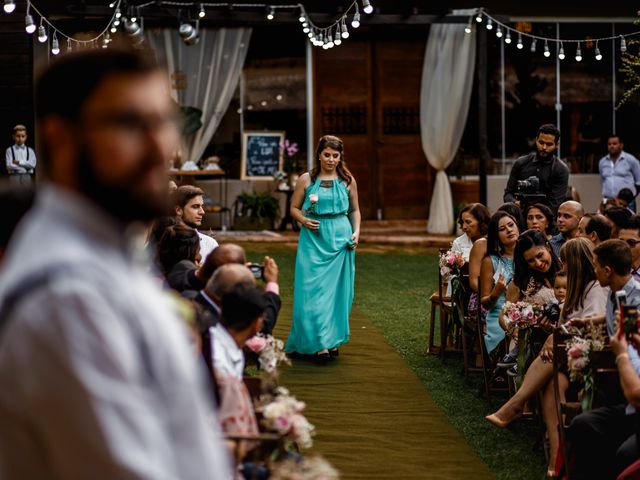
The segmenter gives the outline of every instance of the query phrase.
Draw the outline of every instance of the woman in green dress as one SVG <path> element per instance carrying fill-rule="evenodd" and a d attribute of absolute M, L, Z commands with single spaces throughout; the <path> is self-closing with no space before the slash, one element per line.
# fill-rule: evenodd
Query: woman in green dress
<path fill-rule="evenodd" d="M 338 347 L 349 340 L 349 319 L 354 293 L 355 252 L 359 239 L 361 218 L 359 208 L 356 181 L 345 165 L 342 140 L 334 136 L 322 136 L 317 147 L 314 169 L 299 178 L 292 198 L 291 216 L 302 225 L 299 240 L 296 261 L 294 291 L 293 323 L 284 351 L 315 355 L 318 360 L 325 361 L 338 354 Z"/>

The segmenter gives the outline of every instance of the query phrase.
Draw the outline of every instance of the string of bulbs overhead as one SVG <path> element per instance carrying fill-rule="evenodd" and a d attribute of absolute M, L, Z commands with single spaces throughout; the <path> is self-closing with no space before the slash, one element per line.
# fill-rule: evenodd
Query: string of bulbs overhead
<path fill-rule="evenodd" d="M 621 53 L 627 52 L 627 46 L 626 39 L 635 36 L 640 35 L 640 31 L 612 36 L 595 38 L 575 39 L 561 39 L 557 38 L 540 36 L 520 31 L 501 22 L 481 8 L 477 8 L 475 13 L 469 19 L 469 21 L 465 28 L 466 34 L 471 34 L 473 30 L 473 24 L 485 24 L 485 28 L 490 31 L 495 30 L 496 37 L 503 40 L 507 45 L 513 42 L 512 34 L 517 37 L 516 48 L 520 50 L 524 49 L 524 44 L 523 39 L 530 39 L 530 52 L 535 53 L 537 49 L 538 42 L 544 42 L 543 49 L 543 55 L 547 58 L 551 56 L 551 52 L 549 48 L 549 43 L 556 44 L 558 53 L 558 59 L 563 60 L 566 58 L 564 44 L 576 44 L 575 60 L 579 62 L 583 60 L 581 47 L 582 43 L 595 42 L 594 55 L 595 60 L 600 61 L 603 57 L 598 45 L 601 42 L 612 40 L 620 42 L 619 47 Z"/>
<path fill-rule="evenodd" d="M 359 28 L 361 19 L 358 0 L 353 0 L 344 13 L 336 20 L 328 26 L 320 27 L 313 22 L 302 4 L 274 5 L 259 3 L 217 3 L 197 2 L 163 1 L 162 6 L 179 7 L 179 17 L 182 17 L 182 9 L 195 12 L 195 21 L 189 15 L 187 19 L 179 18 L 178 31 L 183 41 L 188 45 L 195 45 L 199 39 L 199 22 L 207 15 L 207 9 L 218 8 L 232 9 L 236 8 L 263 9 L 267 12 L 265 17 L 269 22 L 275 18 L 277 10 L 299 10 L 299 21 L 303 31 L 314 46 L 329 49 L 339 45 L 350 36 L 347 26 L 348 20 L 351 16 L 350 26 L 354 29 Z M 116 33 L 121 26 L 126 34 L 133 38 L 136 44 L 144 40 L 144 20 L 141 13 L 144 9 L 157 4 L 157 0 L 129 7 L 128 12 L 123 15 L 121 8 L 121 0 L 113 0 L 108 6 L 113 9 L 113 13 L 106 27 L 93 38 L 83 40 L 79 40 L 67 35 L 54 25 L 35 7 L 31 1 L 27 1 L 25 20 L 25 30 L 30 35 L 38 31 L 37 38 L 40 43 L 45 43 L 51 35 L 51 52 L 54 56 L 60 53 L 60 39 L 66 39 L 67 51 L 72 51 L 72 44 L 95 47 L 99 45 L 105 49 L 112 40 L 111 35 Z M 15 0 L 4 0 L 3 10 L 9 15 L 16 10 Z M 365 14 L 371 14 L 373 10 L 370 0 L 361 0 L 362 10 Z M 39 16 L 40 22 L 37 27 L 31 11 Z"/>

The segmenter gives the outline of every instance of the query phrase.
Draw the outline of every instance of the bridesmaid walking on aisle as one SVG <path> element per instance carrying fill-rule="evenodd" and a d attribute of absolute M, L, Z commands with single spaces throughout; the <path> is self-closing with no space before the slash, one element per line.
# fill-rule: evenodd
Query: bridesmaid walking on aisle
<path fill-rule="evenodd" d="M 303 226 L 300 232 L 295 269 L 293 323 L 284 351 L 302 354 L 314 354 L 317 360 L 325 361 L 338 354 L 338 347 L 349 340 L 349 318 L 354 296 L 355 250 L 359 242 L 361 216 L 359 209 L 356 181 L 345 165 L 343 143 L 340 138 L 328 135 L 320 138 L 317 149 L 314 168 L 300 177 L 292 197 L 291 216 Z"/>

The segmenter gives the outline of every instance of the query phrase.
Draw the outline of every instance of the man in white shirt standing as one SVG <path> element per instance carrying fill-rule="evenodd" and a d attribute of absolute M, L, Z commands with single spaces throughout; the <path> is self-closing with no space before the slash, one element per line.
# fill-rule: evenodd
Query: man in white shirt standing
<path fill-rule="evenodd" d="M 5 156 L 6 164 L 6 168 L 12 183 L 27 184 L 31 184 L 37 161 L 34 150 L 26 145 L 27 135 L 27 128 L 23 125 L 19 124 L 14 127 L 12 136 L 15 144 L 7 148 Z"/>
<path fill-rule="evenodd" d="M 15 232 L 0 273 L 0 478 L 113 479 L 231 479 L 231 466 L 199 365 L 173 304 L 150 275 L 142 249 L 144 225 L 168 209 L 166 166 L 178 140 L 177 115 L 169 95 L 163 69 L 141 52 L 110 48 L 70 53 L 54 60 L 38 79 L 35 89 L 36 122 L 43 142 L 39 169 L 46 178 L 37 194 L 36 203 Z"/>
<path fill-rule="evenodd" d="M 635 199 L 638 192 L 637 187 L 640 183 L 640 162 L 632 155 L 623 150 L 624 144 L 620 136 L 615 134 L 609 136 L 607 143 L 608 154 L 599 161 L 599 171 L 602 190 L 602 195 L 604 199 L 616 199 L 622 189 L 626 188 L 630 189 Z M 635 211 L 635 202 L 629 205 L 631 209 Z"/>
<path fill-rule="evenodd" d="M 200 252 L 203 262 L 213 250 L 218 246 L 218 242 L 210 236 L 201 233 L 198 229 L 202 224 L 204 213 L 204 193 L 200 188 L 190 185 L 184 185 L 177 188 L 173 195 L 173 201 L 175 214 L 185 224 L 197 230 L 200 240 Z"/>

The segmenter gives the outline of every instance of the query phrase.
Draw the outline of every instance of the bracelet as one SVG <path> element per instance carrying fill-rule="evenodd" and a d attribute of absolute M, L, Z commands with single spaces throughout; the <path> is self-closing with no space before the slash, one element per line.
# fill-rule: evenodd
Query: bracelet
<path fill-rule="evenodd" d="M 615 359 L 615 364 L 618 365 L 620 359 L 623 358 L 629 359 L 629 357 L 628 353 L 624 352 L 619 354 L 618 354 Z"/>

